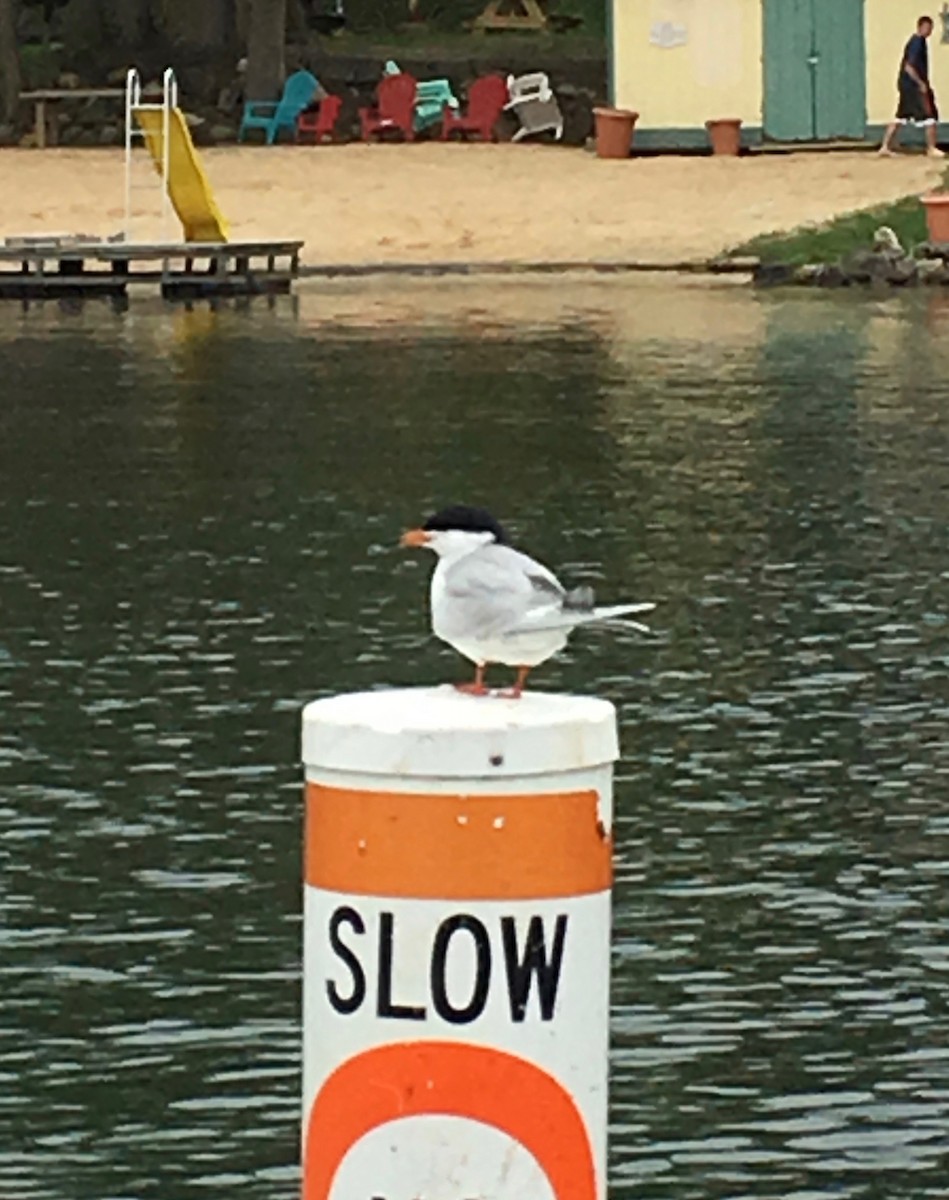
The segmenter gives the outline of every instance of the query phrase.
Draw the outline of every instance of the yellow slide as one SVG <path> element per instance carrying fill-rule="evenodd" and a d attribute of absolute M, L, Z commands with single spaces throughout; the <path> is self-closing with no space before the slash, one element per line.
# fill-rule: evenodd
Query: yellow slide
<path fill-rule="evenodd" d="M 175 108 L 170 111 L 169 138 L 169 173 L 168 188 L 169 196 L 183 227 L 185 240 L 189 242 L 226 242 L 228 238 L 227 224 L 214 199 L 210 184 L 198 157 L 184 115 L 180 109 Z M 161 174 L 164 160 L 163 145 L 163 114 L 160 109 L 136 108 L 134 114 L 144 134 L 147 146 L 157 170 Z"/>

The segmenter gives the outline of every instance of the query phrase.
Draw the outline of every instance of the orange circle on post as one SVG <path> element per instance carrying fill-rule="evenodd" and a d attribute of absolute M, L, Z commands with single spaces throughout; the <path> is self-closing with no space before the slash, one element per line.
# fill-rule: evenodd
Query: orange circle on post
<path fill-rule="evenodd" d="M 423 1115 L 450 1115 L 489 1125 L 509 1135 L 531 1154 L 545 1173 L 557 1200 L 596 1200 L 595 1167 L 587 1131 L 575 1103 L 559 1083 L 532 1063 L 495 1049 L 459 1043 L 422 1041 L 381 1046 L 348 1060 L 327 1079 L 316 1098 L 309 1116 L 304 1164 L 303 1200 L 329 1200 L 333 1181 L 348 1151 L 367 1133 L 394 1120 Z"/>

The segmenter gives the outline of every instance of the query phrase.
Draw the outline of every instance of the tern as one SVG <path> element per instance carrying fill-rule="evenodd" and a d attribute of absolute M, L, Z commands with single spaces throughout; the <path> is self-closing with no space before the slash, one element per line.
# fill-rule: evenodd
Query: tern
<path fill-rule="evenodd" d="M 512 547 L 501 524 L 485 509 L 455 504 L 432 515 L 420 527 L 408 530 L 401 538 L 402 547 L 431 549 L 439 557 L 430 584 L 430 608 L 433 633 L 475 664 L 475 681 L 456 685 L 459 690 L 480 696 L 489 693 L 484 674 L 489 663 L 516 667 L 517 673 L 513 687 L 500 694 L 512 698 L 520 698 L 529 671 L 562 650 L 575 627 L 595 622 L 608 622 L 653 610 L 652 602 L 597 607 L 591 587 L 581 587 L 568 591 L 547 567 Z M 619 623 L 647 633 L 649 627 L 625 619 Z"/>

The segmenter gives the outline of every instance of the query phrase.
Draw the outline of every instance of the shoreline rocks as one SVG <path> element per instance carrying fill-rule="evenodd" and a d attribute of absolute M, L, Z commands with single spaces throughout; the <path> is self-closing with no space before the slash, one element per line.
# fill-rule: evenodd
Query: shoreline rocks
<path fill-rule="evenodd" d="M 753 272 L 753 283 L 760 287 L 792 286 L 829 288 L 868 287 L 905 288 L 919 286 L 949 286 L 949 246 L 924 242 L 909 252 L 902 247 L 894 232 L 885 226 L 876 231 L 872 249 L 859 250 L 837 262 L 817 262 L 800 265 L 769 262 L 758 263 Z"/>

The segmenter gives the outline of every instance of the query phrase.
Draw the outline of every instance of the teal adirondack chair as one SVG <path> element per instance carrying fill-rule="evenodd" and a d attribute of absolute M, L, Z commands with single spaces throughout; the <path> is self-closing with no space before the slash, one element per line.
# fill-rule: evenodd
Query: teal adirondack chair
<path fill-rule="evenodd" d="M 264 129 L 266 145 L 274 144 L 281 129 L 287 129 L 295 134 L 297 118 L 312 101 L 319 87 L 317 79 L 308 71 L 300 70 L 290 75 L 286 81 L 281 99 L 277 102 L 246 101 L 237 141 L 243 141 L 246 132 L 251 129 Z"/>
<path fill-rule="evenodd" d="M 444 111 L 446 107 L 456 110 L 460 107 L 459 101 L 452 93 L 450 83 L 446 78 L 418 82 L 416 88 L 413 121 L 414 130 L 418 132 L 442 122 Z M 400 73 L 400 67 L 392 60 L 388 60 L 384 66 L 383 75 L 394 75 Z"/>
<path fill-rule="evenodd" d="M 452 92 L 450 82 L 445 78 L 426 81 L 421 81 L 417 84 L 414 117 L 414 126 L 417 132 L 442 122 L 446 107 L 456 111 L 459 107 L 459 102 Z"/>

